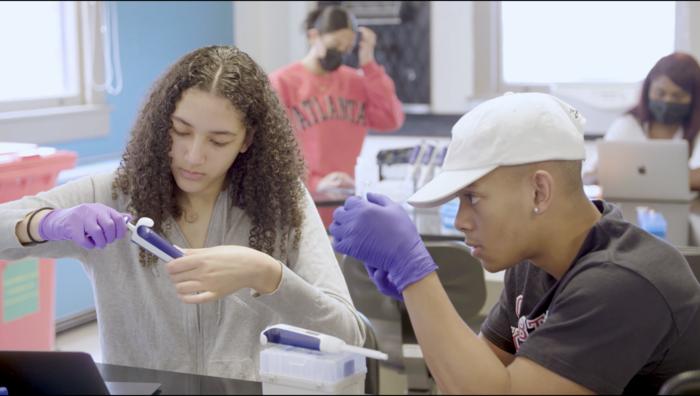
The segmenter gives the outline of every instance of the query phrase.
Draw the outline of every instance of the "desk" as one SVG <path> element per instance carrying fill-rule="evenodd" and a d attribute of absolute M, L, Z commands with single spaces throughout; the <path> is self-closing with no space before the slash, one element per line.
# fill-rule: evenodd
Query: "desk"
<path fill-rule="evenodd" d="M 160 394 L 188 394 L 192 395 L 207 394 L 262 394 L 262 385 L 258 382 L 190 374 L 108 364 L 97 363 L 98 368 L 104 380 L 108 382 L 156 382 L 161 384 Z"/>
<path fill-rule="evenodd" d="M 667 223 L 667 233 L 666 240 L 670 243 L 677 247 L 698 246 L 698 240 L 697 235 L 700 230 L 698 220 L 700 217 L 700 200 L 696 199 L 690 202 L 676 202 L 617 200 L 608 201 L 618 206 L 622 211 L 623 217 L 628 221 L 634 224 L 638 225 L 636 209 L 639 206 L 645 206 L 655 210 L 663 215 Z"/>
<path fill-rule="evenodd" d="M 343 205 L 347 198 L 353 195 L 352 193 L 344 192 L 312 192 L 311 195 L 314 202 L 317 208 L 326 207 L 337 207 Z"/>

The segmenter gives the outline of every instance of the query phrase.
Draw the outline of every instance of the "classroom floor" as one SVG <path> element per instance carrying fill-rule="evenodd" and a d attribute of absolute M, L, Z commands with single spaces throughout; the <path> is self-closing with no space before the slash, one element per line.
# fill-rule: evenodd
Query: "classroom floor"
<path fill-rule="evenodd" d="M 97 322 L 93 321 L 85 324 L 62 332 L 56 335 L 56 350 L 63 351 L 76 351 L 89 353 L 95 362 L 102 362 L 101 350 L 99 344 L 98 337 Z"/>
<path fill-rule="evenodd" d="M 89 353 L 96 362 L 102 362 L 102 357 L 98 339 L 97 322 L 91 322 L 80 326 L 57 334 L 56 339 L 56 349 L 62 351 L 77 351 Z M 392 368 L 380 366 L 380 394 L 405 394 L 406 384 L 405 376 Z"/>

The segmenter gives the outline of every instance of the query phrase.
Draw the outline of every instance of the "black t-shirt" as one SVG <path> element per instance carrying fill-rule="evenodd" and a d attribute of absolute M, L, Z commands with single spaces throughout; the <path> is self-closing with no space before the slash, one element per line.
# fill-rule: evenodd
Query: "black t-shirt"
<path fill-rule="evenodd" d="M 665 380 L 680 372 L 700 368 L 700 286 L 684 258 L 674 247 L 624 220 L 618 207 L 601 201 L 593 201 L 603 216 L 592 228 L 568 271 L 558 281 L 527 260 L 506 271 L 504 291 L 481 328 L 483 335 L 502 350 L 524 357 L 597 393 L 656 393 Z"/>

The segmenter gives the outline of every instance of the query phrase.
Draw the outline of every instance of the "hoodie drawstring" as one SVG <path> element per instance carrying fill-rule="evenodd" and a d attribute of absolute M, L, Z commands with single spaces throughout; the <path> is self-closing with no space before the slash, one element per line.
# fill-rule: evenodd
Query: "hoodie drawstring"
<path fill-rule="evenodd" d="M 223 314 L 223 299 L 219 299 L 217 302 L 217 327 L 220 326 Z"/>

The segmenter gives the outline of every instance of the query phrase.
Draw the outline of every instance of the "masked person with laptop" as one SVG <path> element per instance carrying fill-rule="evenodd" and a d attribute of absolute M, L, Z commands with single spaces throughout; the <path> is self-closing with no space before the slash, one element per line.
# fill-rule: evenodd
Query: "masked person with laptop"
<path fill-rule="evenodd" d="M 311 192 L 354 188 L 353 174 L 356 161 L 369 128 L 378 131 L 394 131 L 403 124 L 405 118 L 401 103 L 397 97 L 393 80 L 375 60 L 374 53 L 377 38 L 373 31 L 365 27 L 357 27 L 354 16 L 347 9 L 337 6 L 325 6 L 309 13 L 305 25 L 310 46 L 309 51 L 305 57 L 270 74 L 270 80 L 287 112 L 301 145 L 303 156 L 308 168 L 307 185 Z M 344 60 L 357 45 L 359 70 L 342 64 Z M 326 226 L 331 222 L 332 210 L 319 210 Z"/>
<path fill-rule="evenodd" d="M 690 189 L 700 190 L 700 150 L 697 146 L 697 136 L 700 129 L 700 66 L 690 53 L 675 52 L 660 59 L 649 72 L 643 82 L 638 103 L 631 109 L 612 123 L 605 135 L 604 140 L 627 141 L 654 139 L 685 139 L 690 149 L 688 165 L 690 169 L 689 177 Z M 596 182 L 598 165 L 595 158 L 586 171 L 584 177 L 587 182 Z"/>
<path fill-rule="evenodd" d="M 446 393 L 656 393 L 665 380 L 682 371 L 700 368 L 700 287 L 683 256 L 668 244 L 624 220 L 615 205 L 585 197 L 581 177 L 581 163 L 584 158 L 583 117 L 577 110 L 555 97 L 540 93 L 507 94 L 480 104 L 455 123 L 442 172 L 407 201 L 418 208 L 436 206 L 458 197 L 461 204 L 454 224 L 464 235 L 473 255 L 489 273 L 506 270 L 504 290 L 476 335 L 463 321 L 450 302 L 436 273 L 437 267 L 403 207 L 384 196 L 370 193 L 366 199 L 351 197 L 335 213 L 331 229 L 336 250 L 364 262 L 370 276 L 382 293 L 404 300 L 424 356 L 440 390 Z"/>

